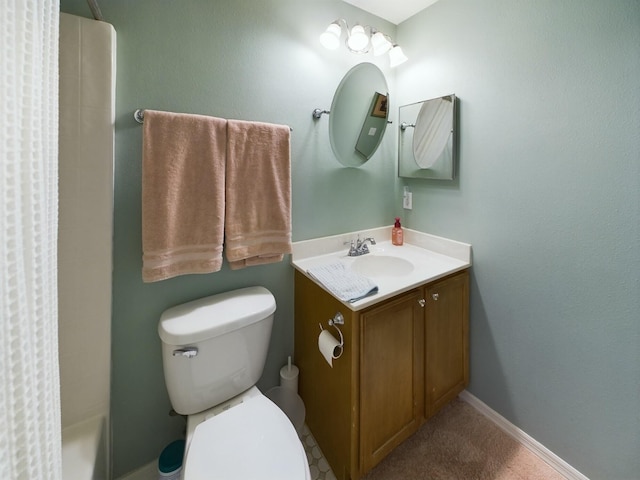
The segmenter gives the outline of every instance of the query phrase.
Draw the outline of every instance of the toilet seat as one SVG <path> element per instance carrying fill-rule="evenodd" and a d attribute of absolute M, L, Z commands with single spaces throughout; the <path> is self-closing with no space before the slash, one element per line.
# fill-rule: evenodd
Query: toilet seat
<path fill-rule="evenodd" d="M 201 423 L 196 427 L 190 442 L 184 465 L 184 480 L 292 480 L 311 479 L 305 451 L 292 424 L 284 413 L 263 394 L 252 397 L 246 399 L 241 403 Z"/>

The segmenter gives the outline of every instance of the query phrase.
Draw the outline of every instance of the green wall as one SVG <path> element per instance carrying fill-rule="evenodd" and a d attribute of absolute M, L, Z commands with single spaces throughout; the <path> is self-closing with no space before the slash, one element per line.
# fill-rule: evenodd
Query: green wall
<path fill-rule="evenodd" d="M 114 471 L 117 477 L 154 459 L 166 443 L 182 434 L 182 420 L 169 418 L 156 328 L 159 315 L 166 307 L 206 295 L 252 284 L 263 284 L 276 294 L 278 309 L 267 367 L 259 387 L 275 385 L 278 370 L 292 350 L 292 271 L 287 263 L 201 276 L 188 276 L 148 285 L 141 283 L 140 182 L 141 128 L 131 118 L 135 108 L 151 108 L 288 124 L 292 126 L 294 240 L 390 224 L 395 214 L 404 216 L 404 226 L 471 243 L 474 251 L 471 315 L 471 392 L 592 479 L 630 480 L 640 471 L 640 390 L 640 278 L 640 93 L 640 5 L 637 1 L 553 0 L 442 0 L 397 27 L 397 39 L 411 60 L 391 73 L 380 59 L 391 90 L 391 110 L 396 118 L 397 106 L 453 92 L 460 98 L 460 157 L 458 178 L 452 182 L 396 179 L 396 138 L 386 135 L 380 150 L 362 169 L 341 168 L 330 149 L 326 116 L 317 123 L 310 118 L 313 108 L 329 108 L 338 81 L 353 64 L 370 59 L 321 49 L 317 35 L 335 18 L 367 22 L 395 35 L 395 27 L 339 1 L 113 0 L 101 2 L 102 12 L 118 33 L 112 400 Z M 90 17 L 85 0 L 61 0 L 63 11 Z M 406 184 L 413 190 L 413 211 L 401 210 L 400 188 Z"/>
<path fill-rule="evenodd" d="M 639 477 L 640 467 L 640 197 L 640 1 L 560 0 L 515 1 L 442 0 L 398 27 L 398 39 L 411 61 L 400 67 L 397 79 L 400 105 L 455 92 L 460 99 L 460 177 L 453 183 L 407 179 L 415 205 L 406 222 L 413 228 L 472 243 L 474 264 L 471 297 L 471 392 L 591 479 L 626 480 Z"/>
<path fill-rule="evenodd" d="M 361 169 L 343 168 L 332 155 L 328 134 L 328 116 L 314 122 L 311 113 L 314 108 L 329 109 L 335 89 L 346 72 L 354 65 L 367 60 L 379 64 L 393 93 L 395 84 L 386 59 L 355 56 L 344 51 L 330 52 L 319 46 L 318 36 L 336 17 L 374 25 L 394 36 L 395 26 L 339 1 L 303 2 L 296 0 L 253 1 L 243 0 L 112 0 L 99 2 L 105 21 L 114 25 L 117 33 L 117 89 L 112 356 L 112 377 L 113 471 L 116 478 L 155 459 L 168 443 L 182 435 L 183 419 L 167 416 L 171 407 L 165 390 L 157 325 L 161 312 L 172 305 L 216 293 L 255 284 L 266 286 L 276 296 L 277 310 L 266 368 L 258 386 L 264 389 L 277 384 L 279 370 L 293 350 L 293 270 L 288 262 L 230 272 L 227 266 L 215 274 L 185 276 L 152 284 L 141 283 L 141 126 L 132 119 L 135 108 L 146 108 L 286 124 L 292 127 L 293 238 L 298 240 L 391 224 L 396 213 L 393 208 L 396 139 L 388 135 L 377 154 Z M 91 17 L 85 0 L 62 0 L 63 12 Z"/>

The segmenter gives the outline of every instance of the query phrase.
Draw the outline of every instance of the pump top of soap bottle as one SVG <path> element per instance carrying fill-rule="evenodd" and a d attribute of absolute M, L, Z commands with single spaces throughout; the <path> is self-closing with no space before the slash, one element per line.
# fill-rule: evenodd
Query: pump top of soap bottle
<path fill-rule="evenodd" d="M 396 217 L 394 226 L 392 229 L 392 244 L 398 246 L 404 245 L 403 244 L 403 231 L 401 226 L 400 219 L 399 217 Z"/>

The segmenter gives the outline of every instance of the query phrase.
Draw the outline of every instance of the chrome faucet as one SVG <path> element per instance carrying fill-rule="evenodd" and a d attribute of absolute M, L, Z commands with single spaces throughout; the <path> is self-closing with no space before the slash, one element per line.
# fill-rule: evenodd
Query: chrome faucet
<path fill-rule="evenodd" d="M 371 245 L 376 245 L 376 240 L 372 237 L 368 237 L 362 240 L 358 236 L 357 240 L 352 240 L 350 243 L 350 248 L 347 256 L 359 256 L 370 253 L 366 243 L 368 240 Z"/>

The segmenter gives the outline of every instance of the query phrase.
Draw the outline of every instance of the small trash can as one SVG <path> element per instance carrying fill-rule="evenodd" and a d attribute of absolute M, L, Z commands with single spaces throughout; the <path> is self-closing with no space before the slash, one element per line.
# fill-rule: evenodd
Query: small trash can
<path fill-rule="evenodd" d="M 158 460 L 158 466 L 159 480 L 179 480 L 180 478 L 185 448 L 185 440 L 176 440 L 164 448 Z"/>
<path fill-rule="evenodd" d="M 288 388 L 278 386 L 270 389 L 265 392 L 265 395 L 272 401 L 285 413 L 292 423 L 300 437 L 303 433 L 305 417 L 305 407 L 303 402 L 299 395 L 294 391 Z"/>

